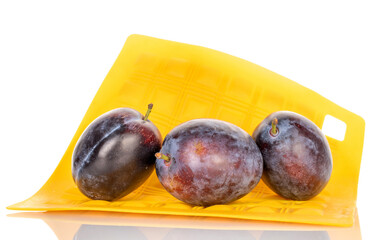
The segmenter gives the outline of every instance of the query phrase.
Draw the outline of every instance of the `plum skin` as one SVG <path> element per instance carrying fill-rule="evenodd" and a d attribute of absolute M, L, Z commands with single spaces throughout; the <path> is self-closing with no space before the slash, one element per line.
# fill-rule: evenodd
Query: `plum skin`
<path fill-rule="evenodd" d="M 322 132 L 312 121 L 297 113 L 286 111 L 280 111 L 271 114 L 262 121 L 257 127 L 252 135 L 261 151 L 263 158 L 264 169 L 262 179 L 269 188 L 279 195 L 285 198 L 295 200 L 308 200 L 319 194 L 327 184 L 330 178 L 333 166 L 333 161 L 328 141 Z M 278 132 L 275 137 L 270 133 L 272 120 L 276 118 L 278 122 L 277 126 Z"/>
<path fill-rule="evenodd" d="M 72 176 L 80 191 L 89 198 L 96 200 L 103 200 L 112 201 L 121 198 L 134 190 L 142 184 L 150 175 L 153 172 L 155 163 L 155 153 L 160 150 L 162 139 L 160 132 L 152 122 L 143 120 L 143 115 L 139 112 L 133 109 L 127 108 L 119 108 L 110 111 L 102 115 L 93 121 L 85 130 L 79 139 L 75 147 L 72 157 Z"/>
<path fill-rule="evenodd" d="M 167 162 L 163 159 L 156 159 L 156 172 L 159 180 L 163 186 L 171 195 L 184 202 L 192 205 L 205 206 L 228 203 L 244 196 L 252 190 L 257 184 L 261 178 L 263 163 L 262 156 L 257 146 L 250 135 L 240 128 L 232 124 L 223 121 L 212 119 L 194 119 L 179 125 L 172 130 L 165 138 L 162 146 L 161 153 L 169 157 L 171 161 Z"/>

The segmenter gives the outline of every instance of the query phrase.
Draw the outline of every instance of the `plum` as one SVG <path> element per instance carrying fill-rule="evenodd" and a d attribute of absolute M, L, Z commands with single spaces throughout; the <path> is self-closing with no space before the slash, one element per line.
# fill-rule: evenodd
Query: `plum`
<path fill-rule="evenodd" d="M 139 112 L 130 108 L 120 108 L 112 110 L 102 115 L 96 119 L 88 126 L 79 139 L 75 147 L 72 158 L 72 176 L 80 191 L 89 198 L 96 200 L 106 200 L 111 201 L 121 198 L 134 190 L 142 184 L 150 175 L 153 172 L 156 159 L 154 155 L 160 150 L 162 141 L 161 135 L 157 127 L 147 119 L 153 105 L 149 104 L 148 111 L 145 117 Z"/>
<path fill-rule="evenodd" d="M 280 111 L 271 114 L 262 121 L 257 127 L 252 135 L 261 151 L 263 158 L 263 172 L 262 179 L 266 185 L 279 195 L 285 198 L 295 200 L 307 200 L 312 198 L 321 192 L 327 184 L 331 175 L 333 162 L 329 145 L 327 140 L 321 130 L 311 121 L 305 117 L 296 113 L 287 111 Z"/>
<path fill-rule="evenodd" d="M 159 180 L 165 189 L 176 198 L 188 204 L 202 206 L 208 206 L 216 204 L 225 204 L 238 199 L 250 192 L 257 184 L 261 178 L 263 163 L 262 156 L 257 146 L 250 135 L 240 128 L 230 123 L 214 119 L 194 119 L 179 125 L 172 130 L 165 138 L 160 153 L 156 153 L 156 172 Z"/>

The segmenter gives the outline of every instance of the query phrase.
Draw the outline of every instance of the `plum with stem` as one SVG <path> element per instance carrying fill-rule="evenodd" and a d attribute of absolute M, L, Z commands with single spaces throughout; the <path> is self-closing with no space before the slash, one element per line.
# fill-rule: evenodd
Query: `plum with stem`
<path fill-rule="evenodd" d="M 138 187 L 147 179 L 154 169 L 155 162 L 155 158 L 154 154 L 160 150 L 162 141 L 161 134 L 157 128 L 148 118 L 153 105 L 149 104 L 147 113 L 145 117 L 139 112 L 130 108 L 120 108 L 112 110 L 102 115 L 96 119 L 88 126 L 79 139 L 75 147 L 72 158 L 72 176 L 80 191 L 89 198 L 97 200 L 106 200 L 111 201 L 121 198 L 134 190 Z"/>
<path fill-rule="evenodd" d="M 207 206 L 218 204 L 225 204 L 238 199 L 244 196 L 248 193 L 256 186 L 260 179 L 262 174 L 262 156 L 257 146 L 249 134 L 240 128 L 230 123 L 213 119 L 196 119 L 183 123 L 176 127 L 165 137 L 161 151 L 156 154 L 156 172 L 160 182 L 167 191 L 175 197 L 182 201 L 192 205 Z"/>
<path fill-rule="evenodd" d="M 299 114 L 287 111 L 280 111 L 271 114 L 262 121 L 257 127 L 252 135 L 261 151 L 263 157 L 264 169 L 262 179 L 269 188 L 282 197 L 295 200 L 307 200 L 315 196 L 321 192 L 327 184 L 331 175 L 333 162 L 329 145 L 327 140 L 321 130 L 310 120 Z"/>

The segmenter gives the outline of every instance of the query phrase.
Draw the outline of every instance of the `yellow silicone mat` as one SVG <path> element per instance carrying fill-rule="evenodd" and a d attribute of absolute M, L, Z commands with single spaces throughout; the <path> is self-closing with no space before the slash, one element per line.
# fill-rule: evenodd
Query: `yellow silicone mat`
<path fill-rule="evenodd" d="M 363 144 L 365 123 L 362 118 L 342 108 L 314 92 L 288 79 L 252 63 L 230 55 L 206 48 L 139 35 L 131 35 L 127 40 L 121 52 L 98 91 L 62 159 L 51 177 L 35 195 L 24 201 L 7 207 L 14 210 L 89 210 L 161 214 L 220 217 L 306 223 L 342 226 L 352 226 L 356 203 L 358 178 Z M 130 107 L 144 113 L 149 102 L 154 104 L 150 119 L 159 129 L 164 137 L 173 127 L 185 121 L 196 118 L 216 118 L 236 124 L 251 134 L 259 122 L 272 112 L 282 110 L 294 111 L 309 118 L 321 128 L 326 115 L 330 115 L 346 123 L 345 139 L 341 141 L 327 136 L 333 156 L 333 170 L 331 178 L 325 189 L 316 197 L 308 201 L 294 201 L 281 198 L 265 186 L 262 181 L 246 197 L 226 205 L 218 205 L 207 207 L 193 207 L 179 201 L 166 192 L 157 179 L 155 173 L 138 189 L 118 201 L 111 202 L 89 199 L 79 192 L 73 181 L 71 173 L 71 156 L 77 140 L 84 130 L 95 118 L 112 109 L 122 107 Z"/>

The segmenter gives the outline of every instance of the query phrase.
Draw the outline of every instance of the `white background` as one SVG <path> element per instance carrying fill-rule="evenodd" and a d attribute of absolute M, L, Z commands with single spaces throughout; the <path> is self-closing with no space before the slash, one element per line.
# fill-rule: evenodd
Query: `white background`
<path fill-rule="evenodd" d="M 119 53 L 127 37 L 135 33 L 209 47 L 248 60 L 289 78 L 317 92 L 341 106 L 363 117 L 366 122 L 370 122 L 370 96 L 368 83 L 370 79 L 370 7 L 366 1 L 273 1 L 184 1 L 179 5 L 168 1 L 114 1 L 35 1 L 1 1 L 0 6 L 0 125 L 1 177 L 0 217 L 1 235 L 7 235 L 14 239 L 36 236 L 40 239 L 55 239 L 53 232 L 39 220 L 9 218 L 5 215 L 14 212 L 4 209 L 9 205 L 25 199 L 35 193 L 49 177 L 59 162 L 96 92 Z M 368 187 L 370 182 L 369 148 L 370 144 L 369 133 L 367 128 L 358 189 L 358 206 L 363 239 L 370 239 L 370 200 Z"/>

